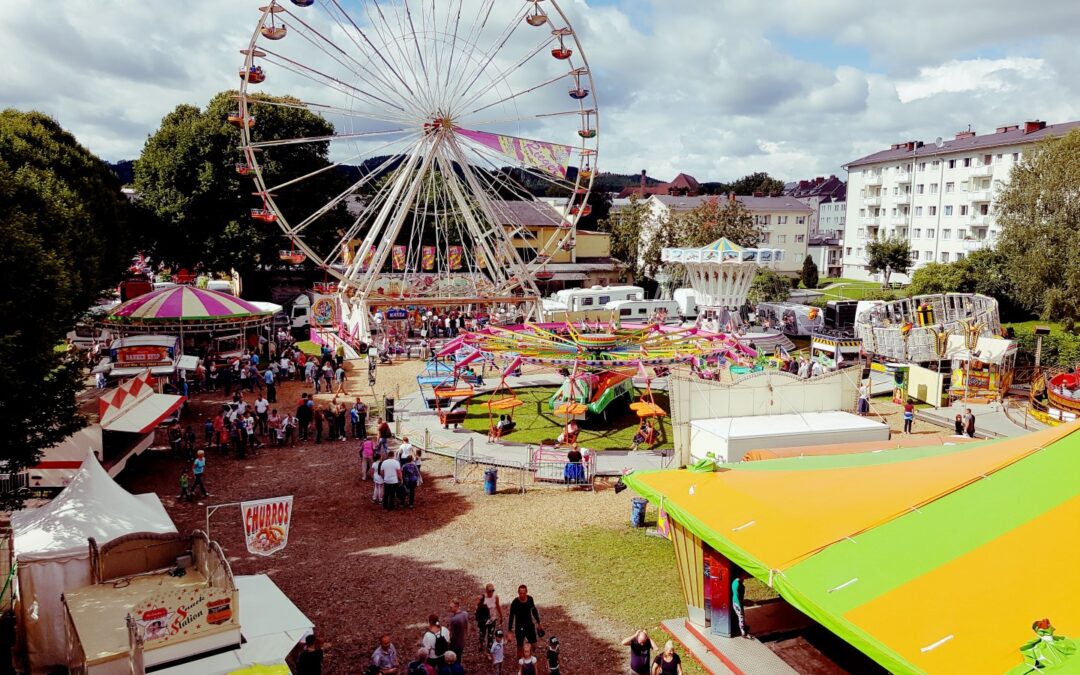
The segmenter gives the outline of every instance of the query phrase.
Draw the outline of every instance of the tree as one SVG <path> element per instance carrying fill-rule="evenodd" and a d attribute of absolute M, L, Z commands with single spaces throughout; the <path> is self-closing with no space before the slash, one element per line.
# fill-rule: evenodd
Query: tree
<path fill-rule="evenodd" d="M 801 270 L 800 277 L 804 288 L 811 289 L 817 288 L 819 280 L 819 271 L 811 255 L 807 255 L 804 259 Z"/>
<path fill-rule="evenodd" d="M 737 195 L 746 196 L 759 192 L 766 195 L 777 194 L 782 194 L 784 189 L 784 182 L 771 177 L 765 172 L 756 172 L 745 176 L 731 183 L 729 187 L 729 191 L 733 192 Z"/>
<path fill-rule="evenodd" d="M 216 94 L 203 111 L 191 105 L 181 105 L 164 117 L 158 130 L 147 140 L 135 168 L 135 187 L 141 203 L 161 221 L 149 248 L 159 258 L 187 267 L 202 262 L 212 269 L 250 270 L 260 265 L 278 264 L 277 250 L 290 247 L 277 225 L 254 222 L 249 209 L 262 207 L 262 202 L 251 194 L 255 188 L 251 178 L 238 175 L 234 166 L 243 160 L 238 148 L 240 133 L 225 120 L 235 106 L 233 91 Z M 333 134 L 333 126 L 323 118 L 300 107 L 255 104 L 256 121 L 252 133 L 256 142 Z M 318 171 L 329 165 L 329 142 L 288 144 L 263 149 L 258 160 L 268 186 Z M 325 171 L 295 185 L 281 189 L 274 199 L 291 225 L 297 224 L 345 190 L 344 172 Z M 322 254 L 329 255 L 349 222 L 343 203 L 304 229 L 303 238 Z M 260 96 L 261 100 L 300 104 L 294 99 Z"/>
<path fill-rule="evenodd" d="M 62 347 L 65 336 L 79 316 L 119 279 L 135 251 L 130 234 L 129 206 L 110 167 L 81 146 L 51 118 L 39 113 L 7 110 L 0 113 L 0 237 L 5 244 L 0 251 L 0 313 L 5 319 L 0 344 L 0 392 L 0 460 L 5 462 L 4 472 L 17 472 L 37 464 L 41 451 L 58 443 L 86 423 L 78 414 L 75 397 L 82 387 L 83 372 L 74 355 Z M 18 502 L 18 495 L 2 495 L 5 509 Z"/>
<path fill-rule="evenodd" d="M 1049 320 L 1061 320 L 1071 323 L 1080 317 L 1080 163 L 1076 159 L 1080 154 L 1080 131 L 1074 130 L 1062 138 L 1042 141 L 1025 160 L 1013 168 L 1010 182 L 997 197 L 995 208 L 1001 231 L 998 247 L 1003 259 L 1006 275 L 1013 285 L 1015 298 L 1023 306 Z"/>
<path fill-rule="evenodd" d="M 882 273 L 882 288 L 888 288 L 890 278 L 893 273 L 905 274 L 910 268 L 910 245 L 908 241 L 900 238 L 878 239 L 869 241 L 866 248 L 867 256 L 867 268 L 872 274 Z"/>
<path fill-rule="evenodd" d="M 738 246 L 753 247 L 760 243 L 764 234 L 763 226 L 757 225 L 748 209 L 740 201 L 714 198 L 706 200 L 698 206 L 688 211 L 674 213 L 669 224 L 674 238 L 678 246 L 697 247 L 706 246 L 724 237 Z"/>
<path fill-rule="evenodd" d="M 611 256 L 619 262 L 622 268 L 636 279 L 643 277 L 645 264 L 643 258 L 642 233 L 650 217 L 650 210 L 645 200 L 635 195 L 631 197 L 629 205 L 611 213 L 607 219 L 600 224 L 601 229 L 608 229 L 611 233 Z"/>
<path fill-rule="evenodd" d="M 961 289 L 966 285 L 967 270 L 963 260 L 952 263 L 940 263 L 930 262 L 917 269 L 912 273 L 910 285 L 907 290 L 912 295 L 920 295 L 959 292 L 965 292 Z"/>
<path fill-rule="evenodd" d="M 787 300 L 790 295 L 791 286 L 789 278 L 779 274 L 767 268 L 761 268 L 756 273 L 747 296 L 748 301 L 755 305 L 764 302 L 781 302 Z"/>

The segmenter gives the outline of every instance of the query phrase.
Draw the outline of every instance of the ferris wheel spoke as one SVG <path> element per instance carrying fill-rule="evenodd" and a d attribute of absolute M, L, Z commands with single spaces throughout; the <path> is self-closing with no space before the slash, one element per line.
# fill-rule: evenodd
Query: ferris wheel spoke
<path fill-rule="evenodd" d="M 399 124 L 416 122 L 411 117 L 386 115 L 364 110 L 359 110 L 294 99 L 274 99 L 248 98 L 249 105 L 262 106 L 270 106 L 306 110 L 322 114 L 329 114 L 366 120 Z"/>
<path fill-rule="evenodd" d="M 394 74 L 395 79 L 397 79 L 410 95 L 415 97 L 416 94 L 412 90 L 395 67 L 388 61 L 386 57 L 371 41 L 367 35 L 355 22 L 352 18 L 341 6 L 339 0 L 327 0 L 331 3 L 336 6 L 349 23 L 357 33 L 364 40 L 387 69 Z"/>
<path fill-rule="evenodd" d="M 483 5 L 468 33 L 463 43 L 473 47 L 473 51 L 476 51 L 475 43 L 486 27 L 496 0 L 487 0 L 486 9 Z M 449 72 L 445 91 L 448 99 L 452 99 L 466 74 L 469 65 L 467 59 L 460 59 L 458 69 L 452 78 Z M 451 79 L 455 83 L 451 89 Z"/>
<path fill-rule="evenodd" d="M 357 132 L 306 137 L 251 142 L 249 145 L 253 148 L 264 148 L 299 144 L 329 142 L 342 140 L 400 134 L 415 134 L 416 130 L 412 128 L 362 132 Z"/>
<path fill-rule="evenodd" d="M 377 53 L 383 58 L 383 51 L 389 52 L 393 48 L 396 52 L 401 62 L 407 69 L 417 90 L 413 92 L 405 83 L 406 88 L 415 99 L 426 108 L 430 106 L 430 100 L 425 89 L 419 86 L 423 83 L 416 70 L 411 50 L 407 46 L 409 30 L 406 24 L 405 12 L 395 9 L 393 13 L 397 26 L 391 26 L 381 4 L 376 0 L 371 0 L 381 21 L 375 21 L 365 3 L 364 7 L 366 14 L 374 32 L 383 45 L 383 49 Z M 399 39 L 394 39 L 395 30 L 399 32 Z M 403 4 L 407 9 L 407 0 L 403 0 Z M 417 42 L 413 31 L 413 41 Z M 406 72 L 403 67 L 402 73 Z"/>
<path fill-rule="evenodd" d="M 333 170 L 343 166 L 352 166 L 348 163 L 367 156 L 374 157 L 380 156 L 380 153 L 388 150 L 396 145 L 400 145 L 403 139 L 396 139 L 378 147 L 356 154 L 307 174 L 292 179 L 274 186 L 267 188 L 266 192 L 275 192 L 298 183 L 325 172 Z M 394 160 L 395 156 L 391 155 L 386 161 L 370 173 L 366 174 L 349 189 L 354 190 L 364 187 L 368 178 Z"/>
<path fill-rule="evenodd" d="M 377 70 L 373 70 L 358 61 L 339 45 L 306 22 L 294 13 L 286 10 L 290 17 L 308 31 L 298 31 L 304 39 L 358 77 L 368 82 L 369 86 L 380 85 L 388 91 L 395 91 L 390 82 Z M 338 26 L 356 47 L 362 49 L 361 47 L 344 28 L 336 17 L 333 17 Z M 317 40 L 310 36 L 315 35 Z"/>
<path fill-rule="evenodd" d="M 527 53 L 511 66 L 489 78 L 489 83 L 470 97 L 457 104 L 458 109 L 468 108 L 501 83 L 508 81 L 511 75 L 530 61 L 555 40 L 554 36 L 549 36 L 538 44 L 534 49 Z M 476 79 L 470 85 L 470 90 L 476 83 Z M 480 72 L 478 76 L 484 74 Z"/>
<path fill-rule="evenodd" d="M 481 65 L 473 71 L 465 67 L 461 73 L 461 77 L 450 95 L 449 100 L 454 100 L 471 88 L 509 41 L 520 25 L 528 11 L 526 4 L 515 16 L 496 42 L 483 56 Z M 468 83 L 462 87 L 464 82 Z"/>
<path fill-rule="evenodd" d="M 343 88 L 384 104 L 402 112 L 406 112 L 404 108 L 372 93 L 343 81 L 338 78 L 279 54 L 263 47 L 263 51 L 284 63 L 289 64 L 298 74 L 316 76 L 326 83 L 331 83 L 337 88 Z M 315 77 L 311 77 L 314 81 L 320 81 Z"/>
<path fill-rule="evenodd" d="M 466 125 L 470 127 L 487 126 L 535 121 L 567 116 L 581 116 L 582 110 L 573 110 L 534 114 L 492 119 L 480 120 L 474 120 L 466 118 L 462 118 L 461 123 L 462 126 Z"/>
<path fill-rule="evenodd" d="M 570 77 L 570 72 L 554 77 L 522 90 L 511 94 L 493 102 L 474 109 L 464 114 L 465 116 L 478 113 L 511 100 L 534 92 L 555 83 Z"/>

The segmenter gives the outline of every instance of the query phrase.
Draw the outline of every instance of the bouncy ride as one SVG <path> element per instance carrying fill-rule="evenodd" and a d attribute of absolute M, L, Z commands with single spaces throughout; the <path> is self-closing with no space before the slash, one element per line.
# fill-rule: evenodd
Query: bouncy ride
<path fill-rule="evenodd" d="M 280 228 L 284 241 L 280 258 L 285 264 L 313 263 L 336 283 L 338 325 L 322 328 L 351 344 L 371 337 L 373 313 L 379 309 L 434 307 L 511 310 L 533 320 L 541 318 L 537 279 L 545 279 L 547 261 L 574 241 L 577 219 L 587 214 L 598 149 L 599 117 L 592 72 L 577 33 L 555 0 L 430 2 L 408 0 L 388 4 L 367 0 L 352 3 L 272 2 L 263 6 L 242 59 L 237 107 L 227 120 L 239 130 L 241 151 L 236 172 L 253 180 L 256 188 L 251 218 Z M 569 202 L 552 226 L 534 232 L 505 216 L 501 203 L 533 199 L 539 184 L 541 192 L 569 194 Z M 271 114 L 294 109 L 312 112 L 329 124 L 297 123 L 294 137 L 273 137 L 254 121 L 261 111 Z M 328 201 L 312 204 L 310 189 L 331 170 L 348 176 L 351 183 Z M 258 92 L 268 85 L 293 96 L 276 98 Z"/>

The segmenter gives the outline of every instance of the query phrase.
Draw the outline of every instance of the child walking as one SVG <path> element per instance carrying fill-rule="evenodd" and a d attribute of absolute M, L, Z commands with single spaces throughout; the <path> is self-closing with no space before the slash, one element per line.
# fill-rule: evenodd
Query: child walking
<path fill-rule="evenodd" d="M 189 490 L 189 484 L 190 486 L 188 471 L 185 469 L 182 470 L 179 478 L 180 492 L 177 500 L 190 500 L 194 497 L 193 493 Z"/>
<path fill-rule="evenodd" d="M 374 483 L 374 488 L 372 498 L 373 503 L 382 504 L 384 493 L 384 482 L 381 470 L 383 460 L 379 459 L 374 465 L 372 471 L 372 475 Z"/>
<path fill-rule="evenodd" d="M 492 671 L 493 675 L 502 675 L 505 655 L 505 638 L 502 630 L 496 630 L 494 639 L 490 648 L 488 657 L 492 664 Z"/>

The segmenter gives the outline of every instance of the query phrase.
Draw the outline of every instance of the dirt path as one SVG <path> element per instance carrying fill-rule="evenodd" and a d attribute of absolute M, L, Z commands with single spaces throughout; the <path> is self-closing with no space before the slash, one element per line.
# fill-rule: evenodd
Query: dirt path
<path fill-rule="evenodd" d="M 588 524 L 622 522 L 626 516 L 626 499 L 609 490 L 596 493 L 567 492 L 560 489 L 484 496 L 478 482 L 454 484 L 449 463 L 434 458 L 426 462 L 416 509 L 388 513 L 370 502 L 371 483 L 359 481 L 357 442 L 349 441 L 263 449 L 259 455 L 242 460 L 210 452 L 206 478 L 211 497 L 195 504 L 175 500 L 181 461 L 162 453 L 148 453 L 121 476 L 123 485 L 134 492 L 156 491 L 181 531 L 205 528 L 205 505 L 281 495 L 294 495 L 294 519 L 287 550 L 269 558 L 249 555 L 243 545 L 238 509 L 221 509 L 211 521 L 211 535 L 222 544 L 236 574 L 267 573 L 313 621 L 328 645 L 325 673 L 355 673 L 365 667 L 381 633 L 390 632 L 402 656 L 412 656 L 430 612 L 445 617 L 450 599 L 459 598 L 470 611 L 484 584 L 492 581 L 506 606 L 519 583 L 527 584 L 536 600 L 546 629 L 563 642 L 563 673 L 619 672 L 624 658 L 616 643 L 629 628 L 600 616 L 588 606 L 575 601 L 575 583 L 539 550 L 537 543 L 551 532 L 562 532 Z M 392 392 L 395 385 L 414 387 L 419 361 L 379 368 L 376 395 Z M 196 400 L 184 422 L 196 422 L 226 398 L 220 393 Z M 298 382 L 279 386 L 279 407 L 293 406 L 302 390 Z M 352 376 L 347 401 L 360 392 L 370 403 L 365 367 L 361 378 Z M 471 641 L 463 659 L 470 672 L 480 672 L 477 649 Z"/>

